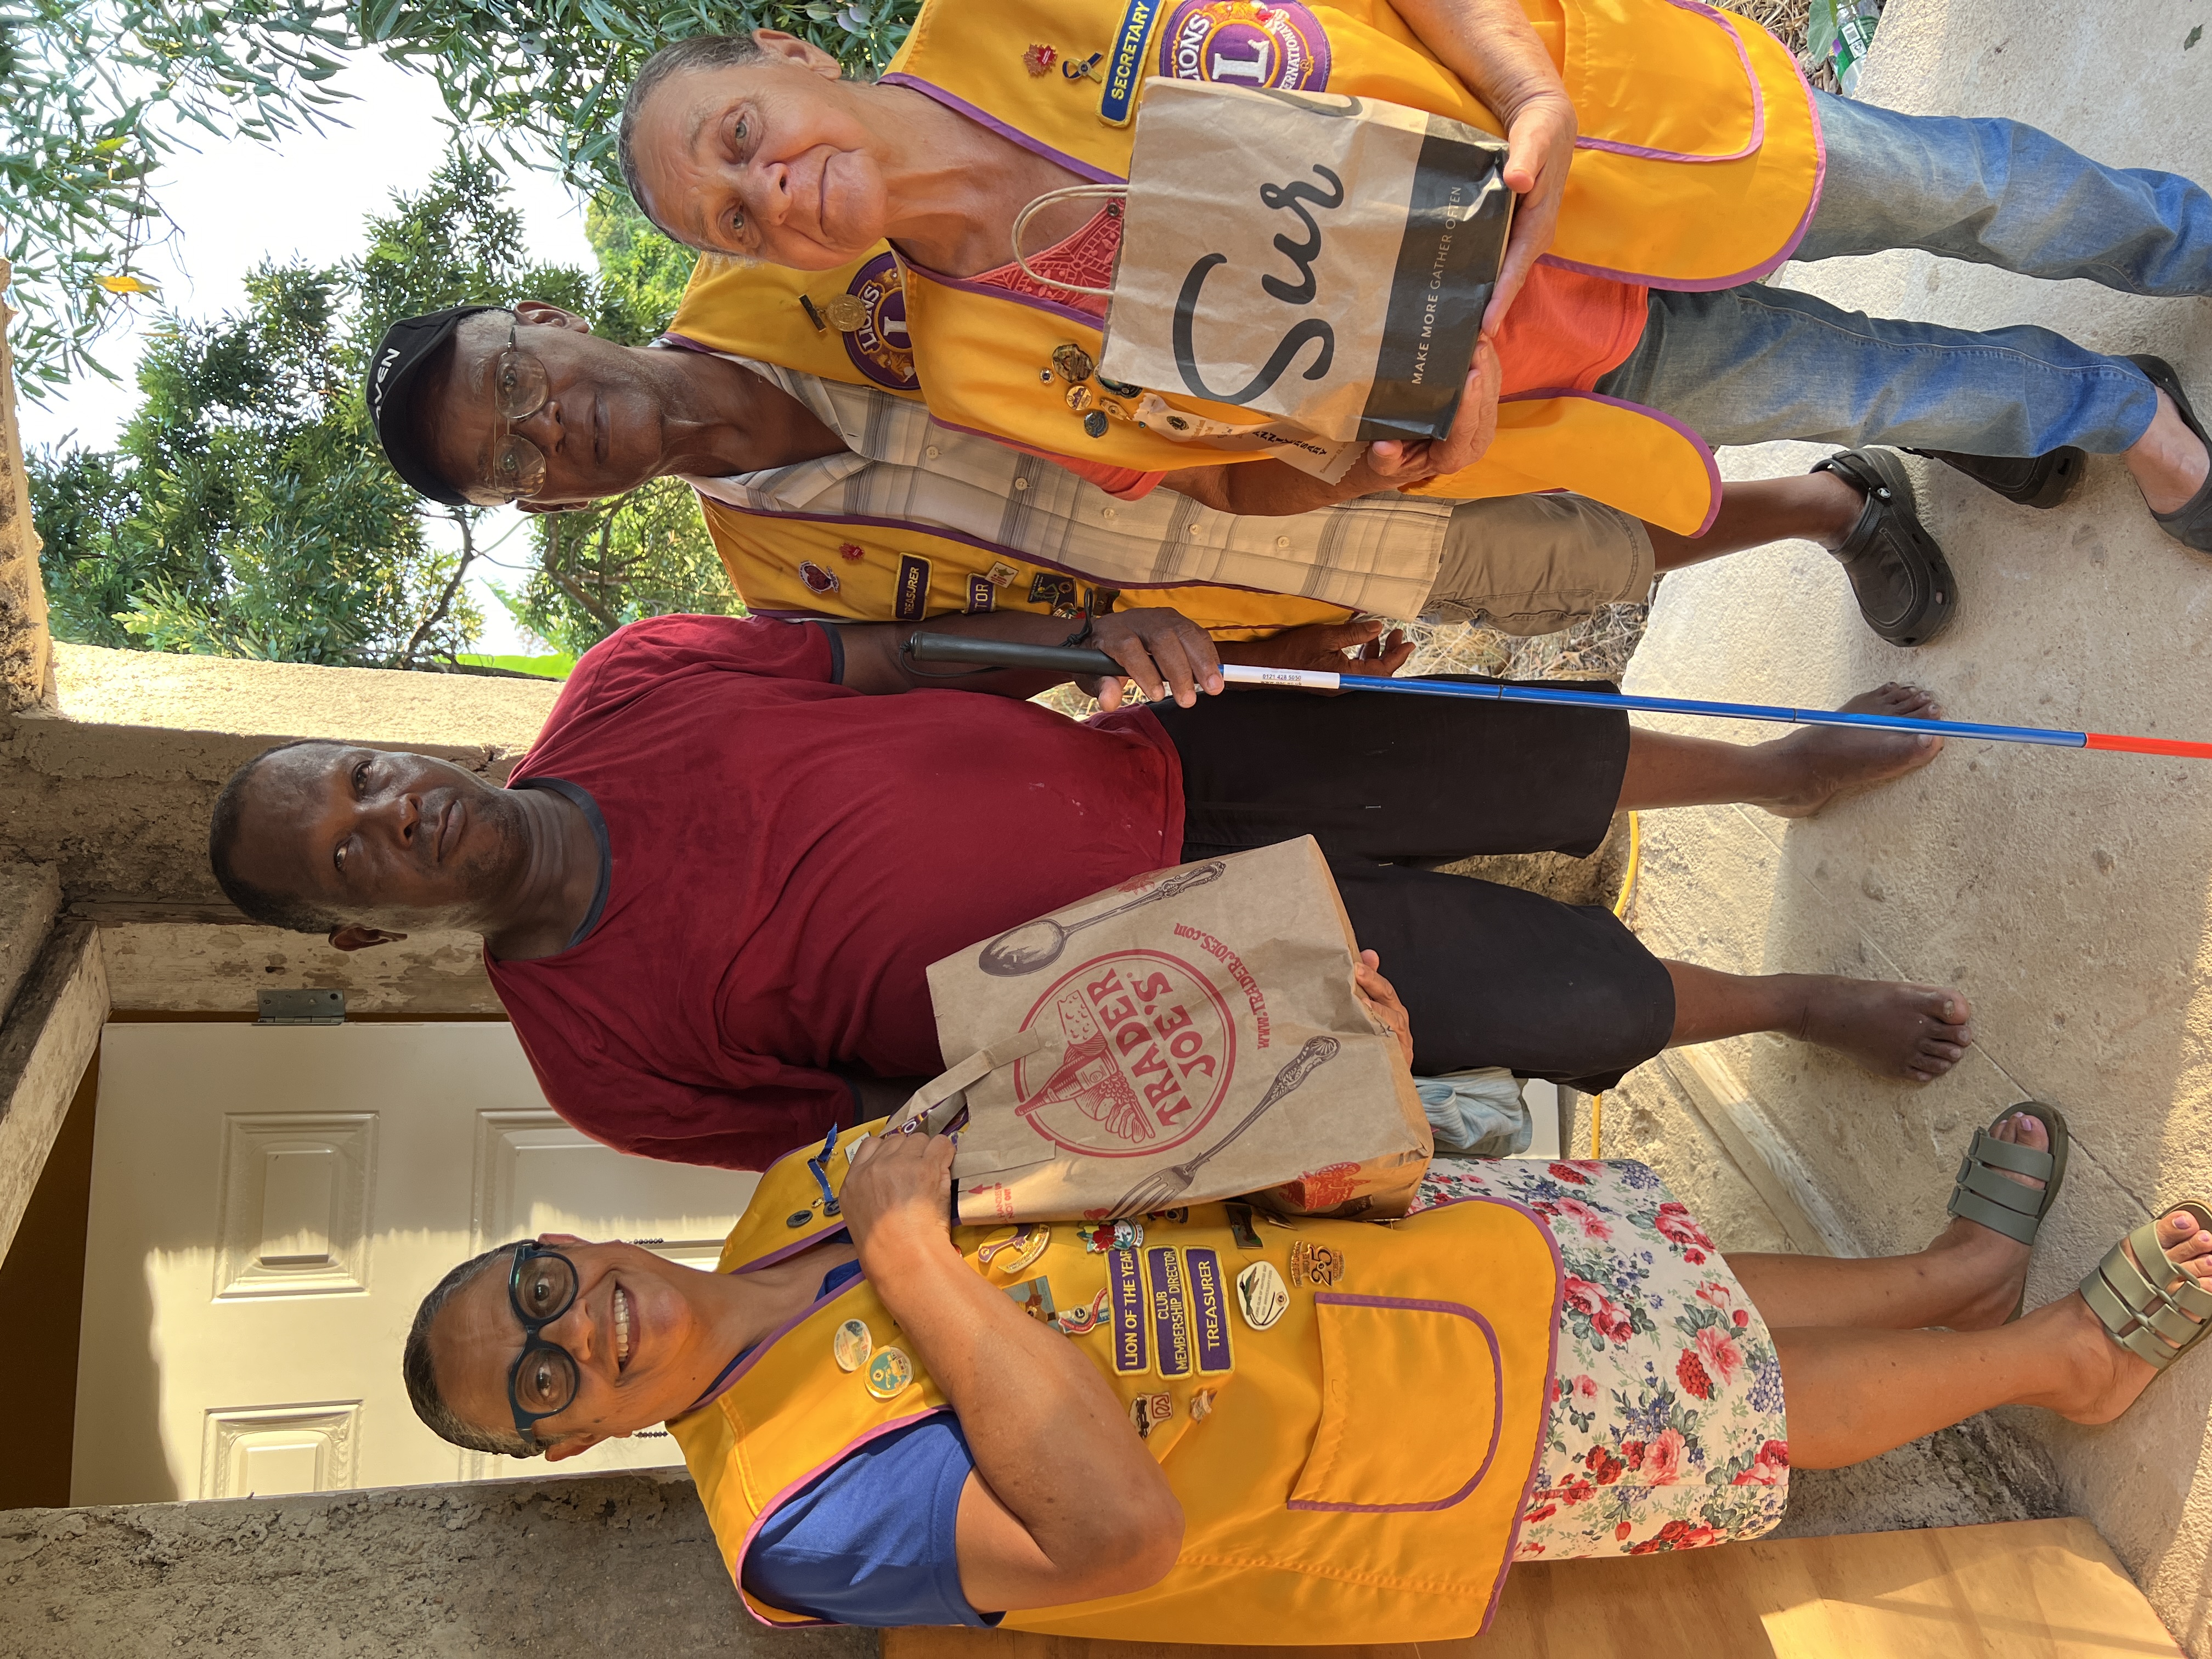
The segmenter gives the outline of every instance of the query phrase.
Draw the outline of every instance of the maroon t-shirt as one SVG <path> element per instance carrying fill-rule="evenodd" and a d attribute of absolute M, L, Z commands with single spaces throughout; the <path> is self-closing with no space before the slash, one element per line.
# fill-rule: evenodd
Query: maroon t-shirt
<path fill-rule="evenodd" d="M 1157 721 L 1139 708 L 1079 723 L 1019 700 L 947 689 L 866 696 L 841 686 L 838 635 L 817 624 L 680 615 L 629 624 L 583 657 L 513 781 L 560 780 L 596 804 L 611 857 L 602 908 L 584 938 L 546 959 L 487 963 L 550 1103 L 572 1123 L 619 1150 L 678 1161 L 757 1169 L 856 1111 L 844 1074 L 926 1075 L 942 1070 L 925 975 L 929 963 L 1107 886 L 1178 861 L 1183 820 L 1180 762 Z"/>

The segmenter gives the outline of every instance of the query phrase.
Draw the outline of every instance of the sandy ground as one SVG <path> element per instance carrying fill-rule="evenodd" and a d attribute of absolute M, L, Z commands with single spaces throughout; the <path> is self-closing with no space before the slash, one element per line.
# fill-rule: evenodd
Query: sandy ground
<path fill-rule="evenodd" d="M 1950 1079 L 1922 1089 L 1895 1086 L 1778 1038 L 1717 1046 L 1808 1172 L 1850 1243 L 1867 1251 L 1916 1247 L 1938 1226 L 1953 1169 L 1972 1129 L 2012 1101 L 2039 1097 L 2066 1110 L 2075 1138 L 2067 1190 L 2039 1248 L 2030 1300 L 2059 1296 L 2162 1199 L 2212 1193 L 2212 931 L 2206 870 L 2212 857 L 2212 765 L 1956 742 L 1927 772 L 1796 824 L 1734 809 L 1649 815 L 1639 919 L 1655 945 L 1739 971 L 1824 970 L 1957 985 L 1973 1001 L 1979 1048 Z M 1668 579 L 1628 689 L 1720 699 L 1830 704 L 1893 677 L 1931 685 L 1957 718 L 2212 738 L 2212 564 L 2162 536 L 2116 460 L 2100 458 L 2073 502 L 2044 514 L 2010 506 L 1954 474 L 1915 461 L 1926 518 L 1952 557 L 1963 598 L 1946 637 L 1916 653 L 1887 647 L 1863 628 L 1834 562 L 1809 544 L 1788 544 Z M 2212 43 L 2185 46 L 2209 15 L 2199 0 L 1891 0 L 1861 96 L 1907 112 L 2025 118 L 2106 161 L 2212 178 Z M 2019 1412 L 2005 1422 L 2049 1455 L 2071 1507 L 2095 1520 L 2193 1655 L 2212 1655 L 2212 1357 L 2198 1356 L 2165 1376 L 2121 1424 L 2081 1431 Z M 2036 321 L 2109 352 L 2154 350 L 2178 364 L 2202 407 L 2212 406 L 2212 303 L 2131 299 L 2086 283 L 2045 283 L 1909 253 L 1787 269 L 1779 279 L 1857 309 L 1972 326 Z M 1804 471 L 1820 451 L 1781 445 L 1725 453 L 1723 470 L 1741 478 Z M 1664 1088 L 1646 1079 L 1619 1092 L 1620 1152 L 1631 1151 L 1638 1101 Z"/>

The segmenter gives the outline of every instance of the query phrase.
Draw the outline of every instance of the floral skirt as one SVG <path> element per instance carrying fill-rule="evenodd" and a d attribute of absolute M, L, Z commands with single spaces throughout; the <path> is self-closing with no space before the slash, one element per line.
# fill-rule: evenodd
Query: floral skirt
<path fill-rule="evenodd" d="M 1757 1537 L 1781 1521 L 1788 1483 L 1787 1436 L 1779 1367 L 1771 1334 L 1709 1237 L 1648 1167 L 1637 1162 L 1438 1159 L 1433 1162 L 1415 1207 L 1474 1196 L 1512 1200 L 1537 1212 L 1553 1231 L 1565 1273 L 1549 1425 L 1518 1538 L 1516 1559 L 1649 1553 Z"/>

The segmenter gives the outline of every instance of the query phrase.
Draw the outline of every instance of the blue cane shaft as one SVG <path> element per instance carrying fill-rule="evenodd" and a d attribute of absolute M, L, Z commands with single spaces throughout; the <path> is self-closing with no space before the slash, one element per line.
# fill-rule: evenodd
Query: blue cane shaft
<path fill-rule="evenodd" d="M 1875 729 L 2064 747 L 2085 747 L 2087 733 L 2046 728 L 1903 718 L 1872 714 L 1650 696 L 1529 685 L 1504 685 L 1345 674 L 1338 678 L 1342 689 L 1464 697 L 1704 717 L 1746 719 L 1777 723 Z"/>
<path fill-rule="evenodd" d="M 2088 747 L 2088 733 L 2046 728 L 1912 719 L 1862 713 L 1650 696 L 1577 690 L 1554 685 L 1513 685 L 1410 678 L 1403 678 L 1302 671 L 1265 670 L 1231 665 L 1224 672 L 1232 682 L 1322 690 L 1340 689 L 1757 720 L 1774 723 L 1883 730 L 2072 748 Z M 1096 650 L 1023 644 L 983 638 L 920 632 L 911 636 L 910 651 L 916 659 L 1026 668 L 1077 675 L 1120 674 L 1120 666 L 1112 659 Z"/>

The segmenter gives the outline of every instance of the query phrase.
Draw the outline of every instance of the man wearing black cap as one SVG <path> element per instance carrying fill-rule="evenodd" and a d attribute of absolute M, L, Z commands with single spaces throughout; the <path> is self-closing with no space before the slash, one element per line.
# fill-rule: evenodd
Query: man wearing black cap
<path fill-rule="evenodd" d="M 1900 644 L 1929 638 L 1924 618 L 1951 613 L 1950 577 L 1892 455 L 1847 451 L 1802 477 L 1729 485 L 1718 520 L 1702 538 L 1674 536 L 1578 497 L 1547 495 L 1462 503 L 1396 494 L 1397 485 L 1455 465 L 1443 443 L 1364 458 L 1333 486 L 1274 460 L 1159 475 L 1056 462 L 933 422 L 920 402 L 876 385 L 839 381 L 707 350 L 672 333 L 652 349 L 597 340 L 579 317 L 528 301 L 514 310 L 467 306 L 395 324 L 372 359 L 367 395 L 380 440 L 402 477 L 431 500 L 557 512 L 618 495 L 660 475 L 691 483 L 736 589 L 758 616 L 877 622 L 1013 610 L 1073 617 L 1109 611 L 1119 597 L 1178 611 L 1237 647 L 1235 659 L 1304 664 L 1358 646 L 1394 671 L 1407 653 L 1358 614 L 1485 619 L 1512 633 L 1548 633 L 1611 601 L 1642 601 L 1656 573 L 1781 538 L 1813 538 L 1838 553 L 1875 629 Z"/>

